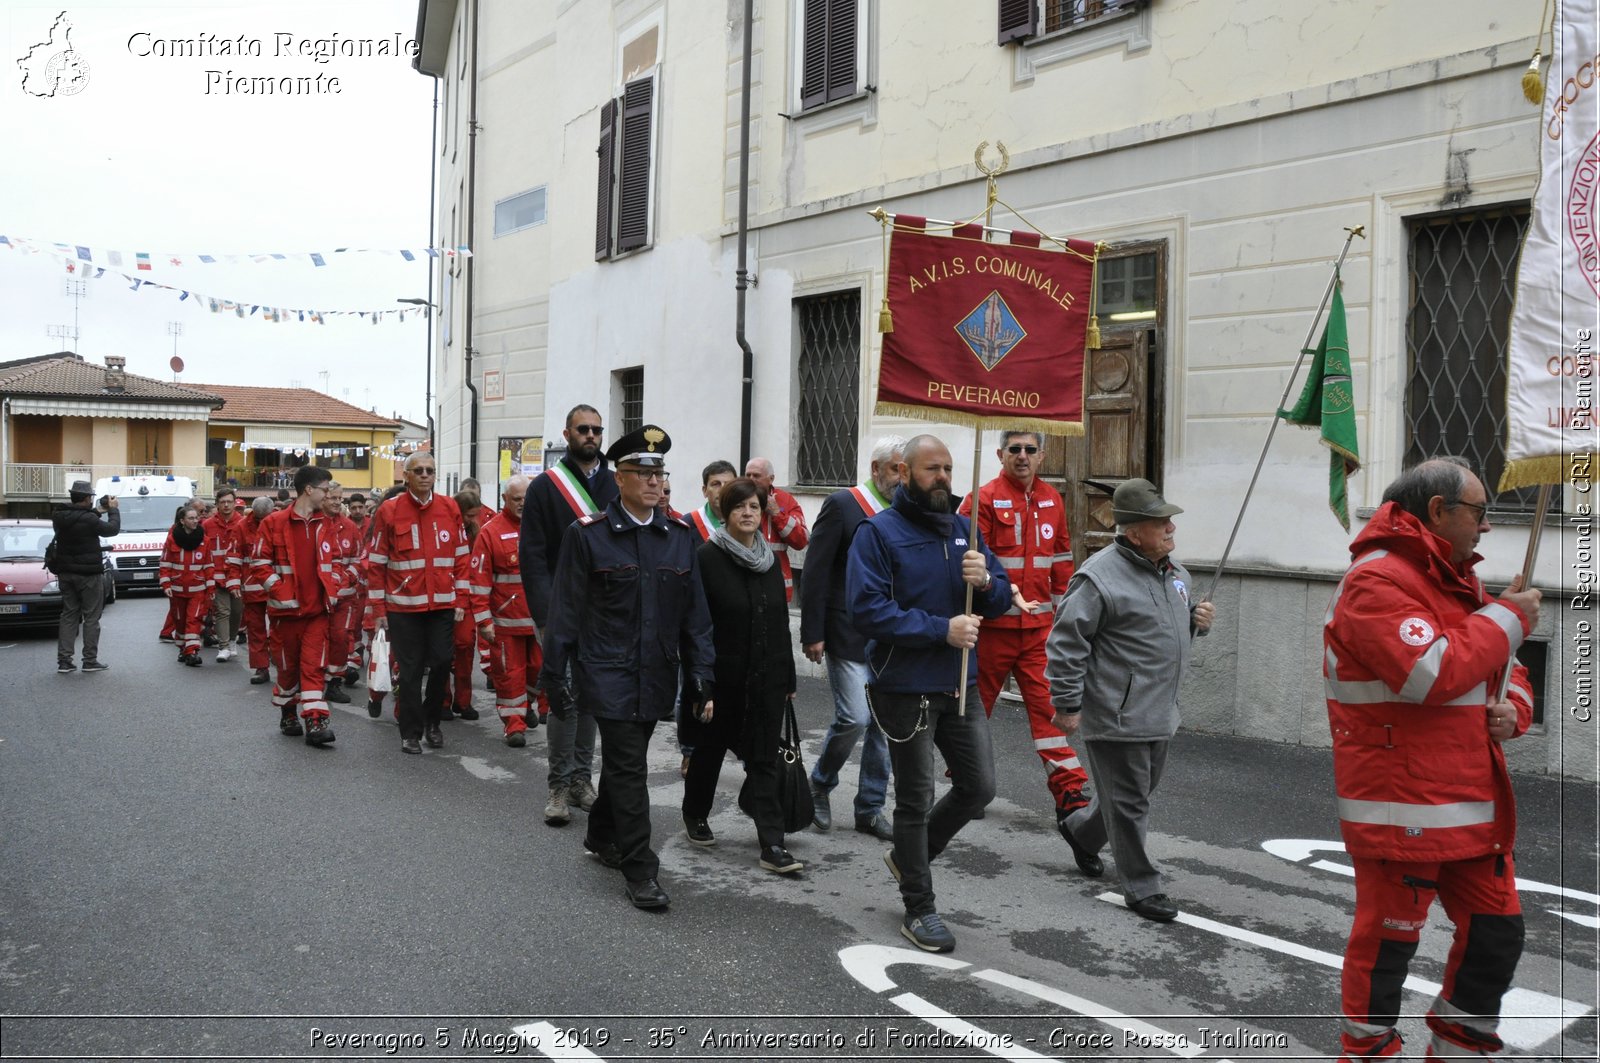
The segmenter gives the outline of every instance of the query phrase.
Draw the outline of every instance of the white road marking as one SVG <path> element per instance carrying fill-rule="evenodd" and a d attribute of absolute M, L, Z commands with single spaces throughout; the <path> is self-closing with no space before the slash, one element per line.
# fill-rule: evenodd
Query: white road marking
<path fill-rule="evenodd" d="M 898 987 L 886 973 L 889 966 L 908 963 L 948 970 L 957 970 L 969 967 L 968 963 L 944 955 L 897 947 L 866 944 L 847 947 L 838 951 L 840 962 L 849 974 L 871 991 L 882 992 Z"/>
<path fill-rule="evenodd" d="M 917 994 L 906 992 L 890 998 L 892 1002 L 910 1014 L 951 1035 L 963 1039 L 970 1046 L 1013 1063 L 1023 1063 L 1058 1058 L 1045 1056 L 1010 1043 L 1008 1039 L 962 1020 L 938 1008 Z"/>
<path fill-rule="evenodd" d="M 488 761 L 481 758 L 462 755 L 458 758 L 461 765 L 468 773 L 481 780 L 492 782 L 504 782 L 515 781 L 518 777 L 515 772 L 492 764 Z"/>
<path fill-rule="evenodd" d="M 512 1032 L 523 1038 L 536 1051 L 550 1059 L 579 1060 L 600 1060 L 604 1058 L 578 1046 L 555 1047 L 560 1030 L 550 1023 L 541 1021 L 514 1027 Z"/>
<path fill-rule="evenodd" d="M 1535 991 L 1513 988 L 1502 999 L 1500 1035 L 1509 1046 L 1530 1051 L 1562 1032 L 1565 1028 L 1592 1011 L 1588 1005 Z M 1342 956 L 1231 925 L 1180 912 L 1177 922 L 1338 970 L 1342 969 Z M 1434 998 L 1442 991 L 1442 984 L 1408 974 L 1403 987 Z M 1097 899 L 1120 906 L 1125 905 L 1121 894 L 1108 892 L 1098 895 Z"/>

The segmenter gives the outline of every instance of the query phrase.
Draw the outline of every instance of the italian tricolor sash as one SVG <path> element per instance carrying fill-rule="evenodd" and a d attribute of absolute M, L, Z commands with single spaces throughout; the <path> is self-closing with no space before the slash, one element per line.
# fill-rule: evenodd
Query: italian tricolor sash
<path fill-rule="evenodd" d="M 889 503 L 878 491 L 874 483 L 869 481 L 849 489 L 868 519 L 889 507 Z"/>
<path fill-rule="evenodd" d="M 713 531 L 722 525 L 722 521 L 715 516 L 709 501 L 689 515 L 691 522 L 704 541 L 710 541 Z"/>
<path fill-rule="evenodd" d="M 559 462 L 546 471 L 555 487 L 573 510 L 579 519 L 595 513 L 600 510 L 593 502 L 580 478 L 574 475 L 568 467 Z"/>

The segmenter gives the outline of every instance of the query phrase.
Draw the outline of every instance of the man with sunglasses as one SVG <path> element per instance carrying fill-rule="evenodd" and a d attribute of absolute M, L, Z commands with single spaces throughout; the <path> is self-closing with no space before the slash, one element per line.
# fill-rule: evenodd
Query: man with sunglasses
<path fill-rule="evenodd" d="M 590 405 L 578 404 L 568 412 L 563 433 L 568 451 L 557 463 L 530 483 L 525 499 L 518 550 L 519 565 L 526 601 L 537 632 L 543 632 L 553 620 L 550 610 L 552 581 L 565 532 L 576 520 L 602 511 L 619 496 L 617 483 L 601 452 L 604 430 L 601 415 Z M 594 719 L 568 707 L 552 708 L 546 733 L 549 797 L 543 813 L 546 825 L 561 826 L 570 821 L 572 804 L 587 812 L 597 796 L 592 783 L 593 759 L 597 733 Z"/>
<path fill-rule="evenodd" d="M 1490 596 L 1476 572 L 1478 538 L 1490 529 L 1486 488 L 1460 458 L 1436 458 L 1404 472 L 1384 492 L 1383 503 L 1350 546 L 1353 561 L 1333 597 L 1324 631 L 1324 670 L 1341 835 L 1354 868 L 1356 913 L 1343 961 L 1341 1059 L 1396 1058 L 1402 1051 L 1397 1025 L 1408 968 L 1436 894 L 1455 930 L 1439 993 L 1428 1009 L 1429 1058 L 1499 1055 L 1499 1009 L 1522 952 L 1524 928 L 1514 872 L 1515 802 L 1502 744 L 1525 733 L 1532 722 L 1532 695 L 1527 670 L 1514 659 L 1518 649 L 1537 624 L 1542 593 L 1522 587 L 1520 574 L 1498 598 Z M 1505 699 L 1499 693 L 1507 664 L 1513 667 Z"/>
<path fill-rule="evenodd" d="M 1003 471 L 978 491 L 978 526 L 984 543 L 1000 560 L 1012 584 L 1012 605 L 1007 613 L 986 623 L 977 647 L 979 694 L 986 713 L 990 715 L 1007 676 L 1014 675 L 1024 703 L 1035 751 L 1041 759 L 1059 830 L 1066 817 L 1090 802 L 1084 791 L 1089 777 L 1068 739 L 1055 724 L 1046 673 L 1046 646 L 1057 604 L 1065 594 L 1075 568 L 1064 503 L 1057 489 L 1037 477 L 1042 461 L 1042 436 L 1033 430 L 1003 431 L 997 453 Z M 961 504 L 960 513 L 971 516 L 972 496 Z"/>
<path fill-rule="evenodd" d="M 668 519 L 658 508 L 670 437 L 656 425 L 646 425 L 615 442 L 607 455 L 616 466 L 619 495 L 603 511 L 583 518 L 566 530 L 552 584 L 539 686 L 549 696 L 552 714 L 571 711 L 575 694 L 586 717 L 597 724 L 602 738 L 602 770 L 583 845 L 604 864 L 623 872 L 628 900 L 639 909 L 665 909 L 669 900 L 658 881 L 659 861 L 651 846 L 648 750 L 655 724 L 672 716 L 682 668 L 692 709 L 710 712 L 714 654 L 711 624 L 696 555 L 697 537 L 685 524 Z"/>
<path fill-rule="evenodd" d="M 452 498 L 435 490 L 436 464 L 431 451 L 416 451 L 407 458 L 402 470 L 406 489 L 378 508 L 373 519 L 373 537 L 367 560 L 368 592 L 375 630 L 386 630 L 399 671 L 395 698 L 404 754 L 420 754 L 422 739 L 433 749 L 445 743 L 441 730 L 445 685 L 453 657 L 452 632 L 469 604 L 468 563 L 470 549 L 459 508 Z"/>

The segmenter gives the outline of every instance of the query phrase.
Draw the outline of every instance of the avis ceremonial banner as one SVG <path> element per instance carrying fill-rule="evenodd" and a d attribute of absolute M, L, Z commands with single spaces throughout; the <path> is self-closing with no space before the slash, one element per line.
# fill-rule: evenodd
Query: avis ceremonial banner
<path fill-rule="evenodd" d="M 1083 369 L 1095 251 L 1093 243 L 1073 240 L 1065 251 L 1041 250 L 1037 234 L 1011 233 L 1011 243 L 985 242 L 979 225 L 961 226 L 951 236 L 934 236 L 923 231 L 925 219 L 900 214 L 895 221 L 886 287 L 893 331 L 884 331 L 876 408 L 879 413 L 973 424 L 991 422 L 1063 435 L 1082 435 Z"/>
<path fill-rule="evenodd" d="M 1507 427 L 1507 464 L 1498 489 L 1567 482 L 1569 477 L 1592 478 L 1591 463 L 1597 449 L 1595 406 L 1597 307 L 1600 303 L 1600 252 L 1596 228 L 1597 179 L 1600 175 L 1600 87 L 1597 83 L 1597 0 L 1560 0 L 1554 29 L 1555 51 L 1547 78 L 1540 134 L 1541 171 L 1530 227 L 1521 252 L 1508 354 Z"/>

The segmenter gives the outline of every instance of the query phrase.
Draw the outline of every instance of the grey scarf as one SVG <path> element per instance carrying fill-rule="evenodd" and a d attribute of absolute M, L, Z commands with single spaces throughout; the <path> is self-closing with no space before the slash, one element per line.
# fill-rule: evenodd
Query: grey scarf
<path fill-rule="evenodd" d="M 774 563 L 775 557 L 769 543 L 758 533 L 755 539 L 755 545 L 753 549 L 746 548 L 726 531 L 726 526 L 720 526 L 713 531 L 711 541 L 725 552 L 740 565 L 758 573 L 765 573 Z"/>

